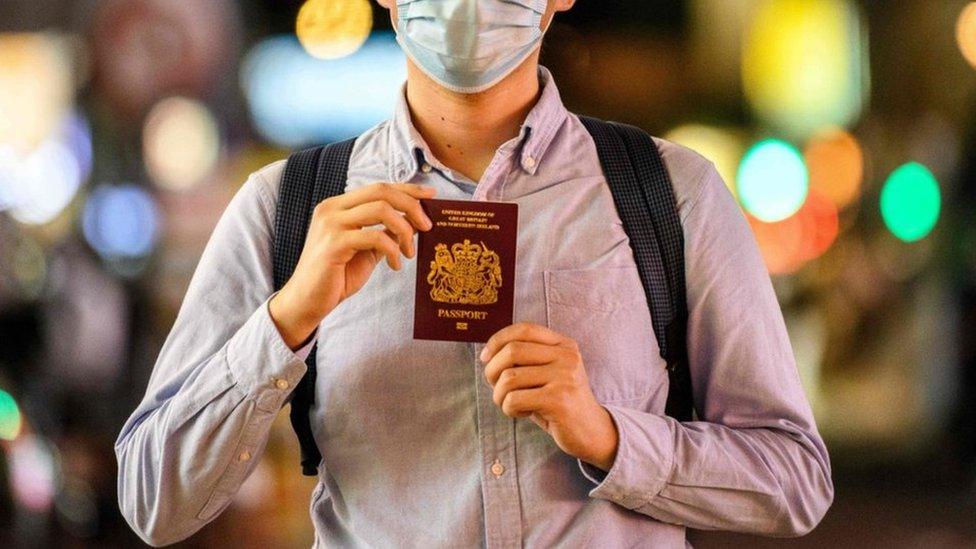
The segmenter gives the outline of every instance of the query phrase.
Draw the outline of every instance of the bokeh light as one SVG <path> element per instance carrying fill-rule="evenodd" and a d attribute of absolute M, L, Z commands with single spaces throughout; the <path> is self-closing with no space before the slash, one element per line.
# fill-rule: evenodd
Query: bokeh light
<path fill-rule="evenodd" d="M 155 183 L 164 188 L 177 191 L 190 188 L 200 183 L 214 170 L 220 155 L 220 134 L 216 120 L 207 107 L 198 101 L 183 97 L 170 97 L 157 103 L 147 116 L 143 133 L 143 151 L 148 173 Z"/>
<path fill-rule="evenodd" d="M 18 406 L 13 396 L 0 388 L 0 439 L 10 441 L 16 439 L 21 430 L 22 422 L 21 414 Z"/>
<path fill-rule="evenodd" d="M 687 124 L 676 127 L 663 136 L 669 140 L 698 152 L 713 163 L 729 189 L 734 195 L 736 191 L 737 169 L 745 148 L 743 141 L 739 133 L 732 130 L 700 124 Z"/>
<path fill-rule="evenodd" d="M 972 2 L 965 7 L 958 18 L 956 28 L 956 36 L 958 45 L 963 56 L 970 64 L 976 67 L 976 2 Z"/>
<path fill-rule="evenodd" d="M 41 513 L 51 509 L 57 488 L 57 463 L 54 449 L 48 442 L 33 434 L 25 434 L 14 441 L 9 450 L 8 454 L 11 491 L 18 504 L 31 511 Z"/>
<path fill-rule="evenodd" d="M 862 148 L 857 139 L 849 133 L 839 128 L 830 128 L 818 132 L 804 147 L 804 156 L 809 173 L 811 189 L 816 189 L 830 198 L 839 208 L 843 208 L 859 197 L 864 173 L 864 157 Z"/>
<path fill-rule="evenodd" d="M 760 118 L 786 135 L 798 140 L 805 138 L 826 123 L 846 127 L 859 118 L 867 93 L 867 58 L 859 14 L 856 7 L 848 0 L 763 0 L 760 4 L 746 34 L 743 52 L 743 83 L 746 96 Z"/>
<path fill-rule="evenodd" d="M 823 255 L 836 241 L 840 231 L 839 209 L 830 198 L 816 189 L 810 189 L 808 196 L 800 210 L 795 214 L 803 224 L 803 246 L 800 253 L 800 260 L 806 262 L 814 260 Z"/>
<path fill-rule="evenodd" d="M 0 145 L 0 211 L 6 210 L 14 206 L 19 202 L 19 198 L 18 194 L 19 186 L 17 182 L 21 168 L 22 160 L 12 146 Z"/>
<path fill-rule="evenodd" d="M 406 76 L 405 58 L 392 33 L 374 33 L 356 54 L 332 61 L 316 60 L 307 54 L 294 36 L 282 35 L 269 38 L 259 43 L 247 54 L 241 73 L 241 81 L 255 125 L 262 136 L 273 144 L 290 147 L 321 143 L 357 135 L 390 116 Z"/>
<path fill-rule="evenodd" d="M 67 47 L 64 40 L 53 34 L 23 34 L 0 34 L 0 145 L 12 146 L 20 154 L 25 154 L 50 136 L 60 123 L 70 106 L 72 87 L 72 72 Z"/>
<path fill-rule="evenodd" d="M 87 119 L 79 112 L 71 112 L 62 122 L 55 134 L 55 140 L 65 145 L 71 151 L 79 170 L 79 179 L 83 182 L 87 180 L 91 173 L 93 165 L 93 148 L 91 128 Z"/>
<path fill-rule="evenodd" d="M 372 26 L 372 9 L 368 0 L 307 0 L 299 10 L 296 23 L 296 34 L 301 44 L 311 56 L 321 59 L 337 59 L 352 54 L 362 46 L 369 36 Z"/>
<path fill-rule="evenodd" d="M 882 188 L 880 200 L 881 214 L 888 229 L 898 238 L 906 242 L 914 242 L 925 238 L 934 228 L 939 218 L 941 207 L 941 193 L 937 179 L 928 168 L 918 162 L 911 162 L 900 167 L 893 172 Z"/>
<path fill-rule="evenodd" d="M 20 154 L 15 147 L 0 145 L 0 211 L 9 209 L 13 217 L 22 223 L 38 225 L 48 223 L 60 214 L 75 196 L 80 186 L 90 175 L 92 167 L 92 140 L 87 121 L 80 114 L 69 112 L 60 120 L 60 124 L 36 148 L 25 154 Z"/>
<path fill-rule="evenodd" d="M 775 275 L 791 274 L 799 270 L 803 263 L 801 259 L 803 244 L 803 225 L 797 216 L 791 216 L 783 220 L 771 223 L 761 221 L 750 215 L 747 217 L 769 273 Z"/>
<path fill-rule="evenodd" d="M 768 223 L 784 220 L 798 211 L 803 204 L 808 192 L 809 176 L 803 158 L 797 149 L 785 141 L 774 139 L 766 139 L 753 146 L 746 154 L 738 170 L 737 183 L 738 196 L 741 203 L 747 211 L 761 221 Z"/>
<path fill-rule="evenodd" d="M 6 196 L 9 201 L 11 216 L 22 223 L 34 225 L 42 225 L 55 219 L 73 199 L 81 184 L 81 166 L 68 146 L 52 139 L 45 141 L 25 158 L 18 158 L 0 153 L 0 171 L 6 171 L 8 175 L 0 180 L 0 185 L 8 186 L 0 195 Z"/>
<path fill-rule="evenodd" d="M 110 260 L 115 259 L 138 258 L 149 254 L 157 242 L 159 227 L 159 213 L 154 199 L 142 188 L 129 184 L 122 185 L 100 185 L 93 191 L 85 205 L 82 219 L 84 236 L 90 245 L 104 258 Z"/>
<path fill-rule="evenodd" d="M 748 219 L 755 235 L 768 270 L 772 274 L 780 275 L 793 274 L 809 262 L 822 256 L 835 242 L 839 233 L 839 210 L 830 198 L 815 189 L 811 189 L 802 207 L 796 213 L 781 221 L 770 223 L 763 222 L 750 215 Z"/>

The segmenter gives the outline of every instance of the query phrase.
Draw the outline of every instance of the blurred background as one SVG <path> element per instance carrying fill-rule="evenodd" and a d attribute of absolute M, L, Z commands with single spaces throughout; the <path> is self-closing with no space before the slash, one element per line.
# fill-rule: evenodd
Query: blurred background
<path fill-rule="evenodd" d="M 976 3 L 945 0 L 580 0 L 573 10 L 556 18 L 543 47 L 543 63 L 553 71 L 567 106 L 573 111 L 628 122 L 698 150 L 716 163 L 754 229 L 782 306 L 804 383 L 832 457 L 837 498 L 821 526 L 805 539 L 773 540 L 722 533 L 691 532 L 690 539 L 698 547 L 976 547 L 976 143 Z M 226 204 L 251 172 L 300 148 L 357 134 L 389 116 L 406 69 L 385 10 L 366 0 L 1 0 L 0 5 L 0 546 L 127 547 L 140 545 L 117 511 L 113 441 L 142 394 L 203 247 Z M 307 508 L 314 480 L 299 475 L 297 445 L 282 413 L 263 461 L 224 514 L 182 546 L 308 547 L 313 539 Z"/>

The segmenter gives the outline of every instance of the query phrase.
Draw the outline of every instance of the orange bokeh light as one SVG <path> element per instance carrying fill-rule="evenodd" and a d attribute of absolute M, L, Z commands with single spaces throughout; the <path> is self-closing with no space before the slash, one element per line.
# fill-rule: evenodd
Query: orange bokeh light
<path fill-rule="evenodd" d="M 786 275 L 798 272 L 806 263 L 823 255 L 836 240 L 839 232 L 839 211 L 834 201 L 821 191 L 811 188 L 806 201 L 797 213 L 784 220 L 773 223 L 765 223 L 748 214 L 747 218 L 753 231 L 769 272 L 775 275 Z"/>
<path fill-rule="evenodd" d="M 854 136 L 842 129 L 829 129 L 814 136 L 805 147 L 804 154 L 810 175 L 810 188 L 817 190 L 833 201 L 838 208 L 843 208 L 855 200 L 860 194 L 864 173 L 864 156 L 862 147 Z"/>
<path fill-rule="evenodd" d="M 958 18 L 956 30 L 956 35 L 958 46 L 965 59 L 976 68 L 976 2 L 972 2 L 965 7 Z"/>

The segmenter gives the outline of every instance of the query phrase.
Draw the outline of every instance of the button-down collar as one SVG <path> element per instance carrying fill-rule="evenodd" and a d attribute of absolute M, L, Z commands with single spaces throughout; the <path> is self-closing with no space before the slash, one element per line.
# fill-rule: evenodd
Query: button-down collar
<path fill-rule="evenodd" d="M 533 176 L 544 161 L 545 154 L 557 130 L 568 114 L 549 70 L 540 64 L 538 71 L 541 95 L 527 115 L 516 138 L 503 144 L 499 150 L 520 148 L 520 168 Z M 454 181 L 472 186 L 476 183 L 442 164 L 433 154 L 423 137 L 413 124 L 406 97 L 406 82 L 401 86 L 391 123 L 389 135 L 391 156 L 389 176 L 391 181 L 410 181 L 426 163 Z"/>

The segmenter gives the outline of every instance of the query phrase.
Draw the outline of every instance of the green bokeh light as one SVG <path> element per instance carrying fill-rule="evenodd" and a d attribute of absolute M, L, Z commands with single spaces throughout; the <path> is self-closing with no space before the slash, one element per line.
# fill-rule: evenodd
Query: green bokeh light
<path fill-rule="evenodd" d="M 930 170 L 920 163 L 912 162 L 900 167 L 892 173 L 882 189 L 880 200 L 881 214 L 888 229 L 898 238 L 906 242 L 914 242 L 925 238 L 934 228 L 939 218 L 941 206 L 941 194 L 938 182 Z"/>
<path fill-rule="evenodd" d="M 745 155 L 739 168 L 737 180 L 737 194 L 744 208 L 759 220 L 769 223 L 784 220 L 798 211 L 806 200 L 809 183 L 809 174 L 802 155 L 798 150 L 787 142 L 775 139 L 767 139 L 756 144 Z"/>
<path fill-rule="evenodd" d="M 14 398 L 7 392 L 0 390 L 0 439 L 5 440 L 14 440 L 19 434 L 21 427 L 21 414 Z"/>

